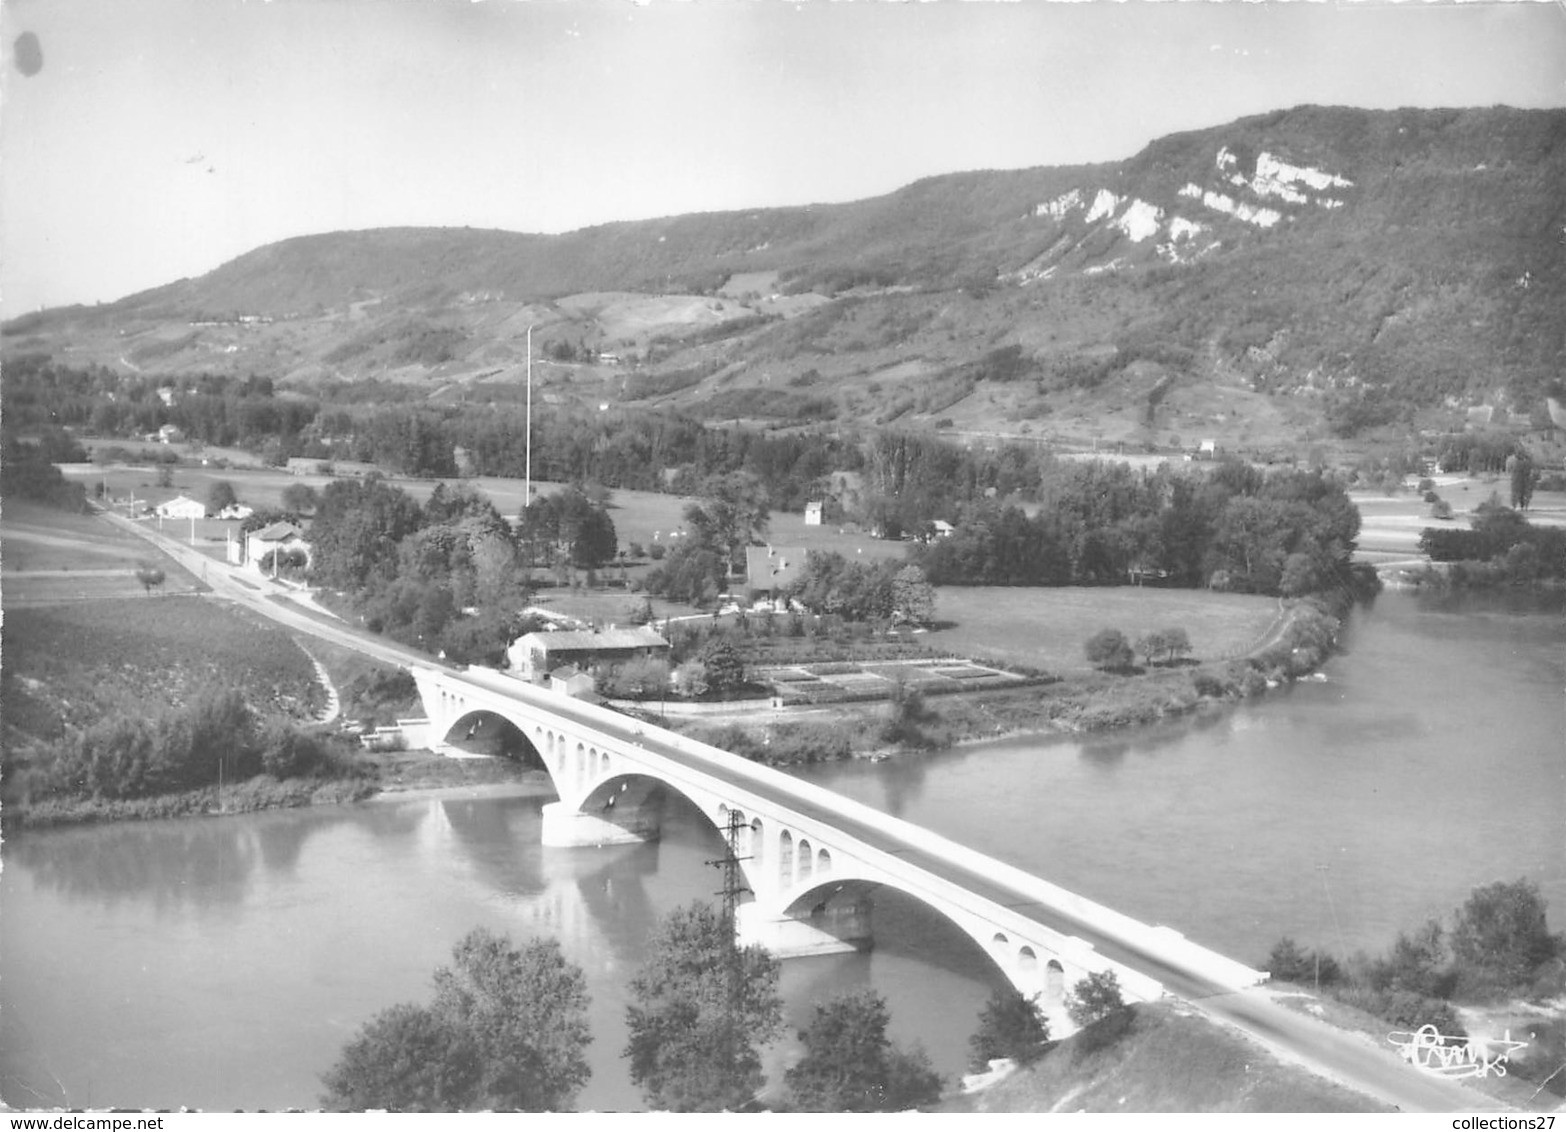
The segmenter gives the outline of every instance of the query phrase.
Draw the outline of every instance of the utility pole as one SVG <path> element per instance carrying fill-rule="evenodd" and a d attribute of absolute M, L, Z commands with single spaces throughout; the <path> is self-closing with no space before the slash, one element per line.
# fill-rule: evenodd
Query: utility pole
<path fill-rule="evenodd" d="M 529 325 L 526 334 L 526 360 L 525 433 L 525 477 L 524 512 L 530 506 L 531 500 L 531 411 L 532 399 L 531 366 L 532 353 L 531 346 L 531 337 L 533 326 Z"/>
<path fill-rule="evenodd" d="M 1329 870 L 1329 866 L 1325 864 L 1319 864 L 1315 866 L 1320 875 L 1323 887 L 1327 900 L 1342 954 L 1347 958 L 1347 951 L 1342 932 L 1341 925 L 1336 914 L 1335 905 L 1333 901 L 1327 881 L 1327 874 Z M 1319 984 L 1319 955 L 1318 957 L 1318 986 Z"/>

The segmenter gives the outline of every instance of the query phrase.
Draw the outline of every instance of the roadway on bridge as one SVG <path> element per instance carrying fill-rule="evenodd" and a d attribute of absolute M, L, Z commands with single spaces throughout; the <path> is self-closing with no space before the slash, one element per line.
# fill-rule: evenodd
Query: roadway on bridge
<path fill-rule="evenodd" d="M 986 875 L 937 856 L 911 841 L 788 791 L 786 782 L 773 784 L 746 777 L 743 788 L 838 829 L 872 847 L 1002 905 L 1051 930 L 1090 943 L 1102 956 L 1148 975 L 1219 1022 L 1236 1027 L 1289 1060 L 1407 1111 L 1447 1112 L 1500 1109 L 1496 1101 L 1455 1081 L 1426 1075 L 1366 1038 L 1282 1007 L 1261 989 L 1236 991 L 1146 948 L 1138 941 L 1111 934 Z M 439 667 L 439 661 L 326 619 L 255 588 L 239 571 L 144 526 L 105 512 L 110 520 L 148 540 L 213 587 L 214 592 L 294 628 L 398 666 Z M 637 743 L 683 766 L 712 774 L 711 760 L 686 751 L 633 719 L 609 723 L 563 697 L 550 710 L 629 743 Z"/>

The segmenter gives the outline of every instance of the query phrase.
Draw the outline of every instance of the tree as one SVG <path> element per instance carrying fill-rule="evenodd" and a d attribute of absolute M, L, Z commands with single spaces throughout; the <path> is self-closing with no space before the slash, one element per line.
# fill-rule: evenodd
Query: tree
<path fill-rule="evenodd" d="M 402 1003 L 375 1016 L 345 1048 L 338 1063 L 321 1078 L 327 1089 L 322 1106 L 335 1111 L 360 1111 L 379 1108 L 395 1112 L 456 1112 L 477 1105 L 481 1066 L 477 1050 L 466 1030 L 454 1026 L 427 1008 Z"/>
<path fill-rule="evenodd" d="M 319 502 L 319 495 L 315 488 L 306 484 L 294 483 L 285 487 L 281 494 L 282 508 L 286 511 L 296 513 L 313 513 Z"/>
<path fill-rule="evenodd" d="M 1275 944 L 1266 961 L 1266 968 L 1273 980 L 1307 984 L 1330 984 L 1337 981 L 1341 975 L 1340 965 L 1330 955 L 1317 951 L 1308 952 L 1298 946 L 1292 938 L 1285 936 Z"/>
<path fill-rule="evenodd" d="M 234 487 L 230 481 L 224 480 L 218 480 L 211 484 L 208 492 L 207 507 L 210 512 L 216 514 L 238 503 L 238 498 Z"/>
<path fill-rule="evenodd" d="M 1452 980 L 1445 967 L 1444 931 L 1440 922 L 1433 917 L 1412 934 L 1399 932 L 1388 957 L 1373 963 L 1370 973 L 1370 982 L 1376 989 L 1408 992 L 1427 997 L 1444 997 L 1452 990 Z"/>
<path fill-rule="evenodd" d="M 885 1036 L 889 1017 L 884 998 L 872 990 L 840 996 L 824 1004 L 817 1004 L 810 1026 L 799 1035 L 806 1049 L 803 1059 L 785 1073 L 790 1105 L 797 1110 L 819 1112 L 900 1111 L 939 1100 L 941 1083 L 921 1051 L 901 1051 Z"/>
<path fill-rule="evenodd" d="M 149 565 L 142 565 L 137 568 L 135 575 L 139 583 L 143 585 L 144 591 L 150 595 L 152 589 L 161 587 L 167 579 L 162 569 Z"/>
<path fill-rule="evenodd" d="M 1507 469 L 1509 474 L 1511 506 L 1520 511 L 1526 511 L 1530 506 L 1535 484 L 1538 477 L 1532 461 L 1526 453 L 1517 453 L 1507 460 Z"/>
<path fill-rule="evenodd" d="M 591 1039 L 586 1018 L 587 997 L 583 971 L 564 957 L 557 940 L 536 938 L 521 948 L 481 927 L 469 933 L 453 948 L 453 965 L 439 969 L 434 976 L 436 995 L 430 1011 L 445 1024 L 464 1033 L 474 1043 L 480 1065 L 477 1101 L 486 1108 L 528 1111 L 558 1111 L 567 1108 L 590 1074 L 583 1052 Z"/>
<path fill-rule="evenodd" d="M 1084 1028 L 1124 1008 L 1125 1004 L 1123 1000 L 1117 977 L 1113 971 L 1093 972 L 1076 983 L 1072 991 L 1066 996 L 1067 1013 L 1075 1024 Z"/>
<path fill-rule="evenodd" d="M 709 905 L 695 903 L 666 916 L 649 946 L 650 955 L 631 983 L 632 1004 L 627 1008 L 629 1073 L 653 1108 L 676 1111 L 714 1111 L 737 1108 L 752 1099 L 764 1084 L 759 1049 L 782 1029 L 782 1002 L 777 990 L 780 963 L 759 946 L 736 947 L 732 925 Z"/>
<path fill-rule="evenodd" d="M 1456 914 L 1449 944 L 1464 980 L 1493 985 L 1495 989 L 1508 990 L 1521 987 L 1531 980 L 1540 966 L 1566 950 L 1566 941 L 1549 933 L 1546 917 L 1546 904 L 1535 883 L 1523 878 L 1513 882 L 1496 882 L 1473 890 Z"/>
<path fill-rule="evenodd" d="M 918 625 L 928 625 L 934 620 L 935 608 L 935 595 L 933 586 L 927 581 L 923 570 L 915 565 L 908 565 L 899 570 L 893 579 L 892 586 L 895 609 L 903 620 Z"/>
<path fill-rule="evenodd" d="M 156 484 L 161 488 L 168 488 L 174 486 L 174 466 L 169 463 L 159 463 L 156 475 Z"/>
<path fill-rule="evenodd" d="M 1176 659 L 1190 652 L 1192 648 L 1187 631 L 1182 627 L 1173 627 L 1162 631 L 1165 649 L 1171 659 Z"/>
<path fill-rule="evenodd" d="M 541 549 L 546 552 L 546 561 L 562 558 L 584 568 L 595 568 L 614 558 L 617 547 L 617 534 L 605 505 L 597 504 L 581 489 L 573 486 L 537 500 L 521 513 L 519 535 L 522 544 L 534 553 Z"/>
<path fill-rule="evenodd" d="M 1164 634 L 1160 631 L 1154 631 L 1142 635 L 1135 644 L 1135 651 L 1143 657 L 1146 664 L 1151 665 L 1155 658 L 1167 651 L 1168 645 Z"/>
<path fill-rule="evenodd" d="M 1049 1039 L 1048 1022 L 1038 1004 L 1038 996 L 1024 996 L 1013 988 L 1008 987 L 994 991 L 980 1016 L 978 1029 L 970 1039 L 970 1067 L 976 1071 L 983 1071 L 991 1060 L 1005 1058 L 1022 1065 L 1030 1064 L 1041 1056 Z"/>
<path fill-rule="evenodd" d="M 667 693 L 671 675 L 668 661 L 660 657 L 639 657 L 628 660 L 614 669 L 599 674 L 597 691 L 603 695 L 615 698 L 641 699 L 661 696 Z"/>
<path fill-rule="evenodd" d="M 698 500 L 687 505 L 683 515 L 696 543 L 719 553 L 732 569 L 742 567 L 745 547 L 765 536 L 769 525 L 769 505 L 765 489 L 757 476 L 747 472 L 734 472 L 725 475 L 712 477 L 703 483 Z"/>
<path fill-rule="evenodd" d="M 710 691 L 721 694 L 742 687 L 746 681 L 743 661 L 734 646 L 723 640 L 716 640 L 708 643 L 701 651 L 699 659 L 704 667 L 706 685 Z"/>
<path fill-rule="evenodd" d="M 1123 633 L 1114 629 L 1104 629 L 1089 639 L 1084 646 L 1085 654 L 1088 661 L 1099 668 L 1108 669 L 1121 669 L 1129 667 L 1135 659 L 1132 650 Z"/>

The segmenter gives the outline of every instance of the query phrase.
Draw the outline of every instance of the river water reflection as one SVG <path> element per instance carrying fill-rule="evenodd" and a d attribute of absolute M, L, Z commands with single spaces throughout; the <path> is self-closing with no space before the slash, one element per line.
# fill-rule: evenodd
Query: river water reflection
<path fill-rule="evenodd" d="M 462 933 L 480 924 L 520 937 L 551 933 L 586 971 L 593 1000 L 592 1079 L 580 1103 L 605 1110 L 639 1107 L 623 1066 L 625 989 L 659 914 L 717 891 L 719 838 L 688 810 L 674 806 L 661 843 L 599 850 L 546 850 L 538 844 L 543 788 L 494 795 L 386 800 L 353 807 L 37 832 L 7 841 L 0 892 L 0 1094 L 8 1104 L 308 1108 L 342 1045 L 366 1019 L 395 1002 L 428 1000 L 430 975 Z M 1457 609 L 1390 593 L 1361 615 L 1325 679 L 1190 723 L 1086 742 L 1011 740 L 926 758 L 812 767 L 807 776 L 1129 912 L 1256 963 L 1280 934 L 1337 951 L 1384 947 L 1396 930 L 1450 910 L 1478 883 L 1530 875 L 1549 897 L 1557 930 L 1566 920 L 1566 751 L 1562 741 L 1566 651 L 1560 604 L 1470 603 Z M 979 951 L 936 916 L 878 893 L 875 953 L 785 963 L 784 990 L 799 1025 L 815 999 L 869 982 L 889 997 L 899 1040 L 922 1040 L 943 1073 L 960 1072 L 968 1036 L 994 977 Z M 790 1048 L 775 1051 L 768 1076 L 779 1078 Z"/>

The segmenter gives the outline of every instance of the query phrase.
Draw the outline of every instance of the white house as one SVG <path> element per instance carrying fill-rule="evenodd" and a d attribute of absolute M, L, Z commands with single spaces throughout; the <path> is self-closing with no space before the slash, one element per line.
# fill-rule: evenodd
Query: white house
<path fill-rule="evenodd" d="M 806 503 L 804 513 L 804 524 L 808 526 L 818 526 L 823 524 L 823 501 L 811 501 Z"/>
<path fill-rule="evenodd" d="M 595 630 L 541 632 L 529 633 L 512 642 L 506 652 L 508 665 L 512 672 L 526 680 L 541 682 L 554 670 L 566 665 L 588 668 L 601 663 L 617 664 L 638 657 L 668 656 L 670 646 L 664 638 L 648 626 L 631 628 L 612 628 Z"/>
<path fill-rule="evenodd" d="M 206 519 L 206 506 L 199 501 L 183 495 L 179 495 L 172 499 L 158 505 L 155 510 L 158 517 L 165 519 Z"/>
<path fill-rule="evenodd" d="M 300 528 L 289 522 L 281 521 L 248 533 L 245 540 L 245 562 L 260 572 L 263 559 L 275 552 L 289 553 L 296 551 L 303 552 L 308 564 L 310 552 L 310 544 L 304 540 Z"/>

